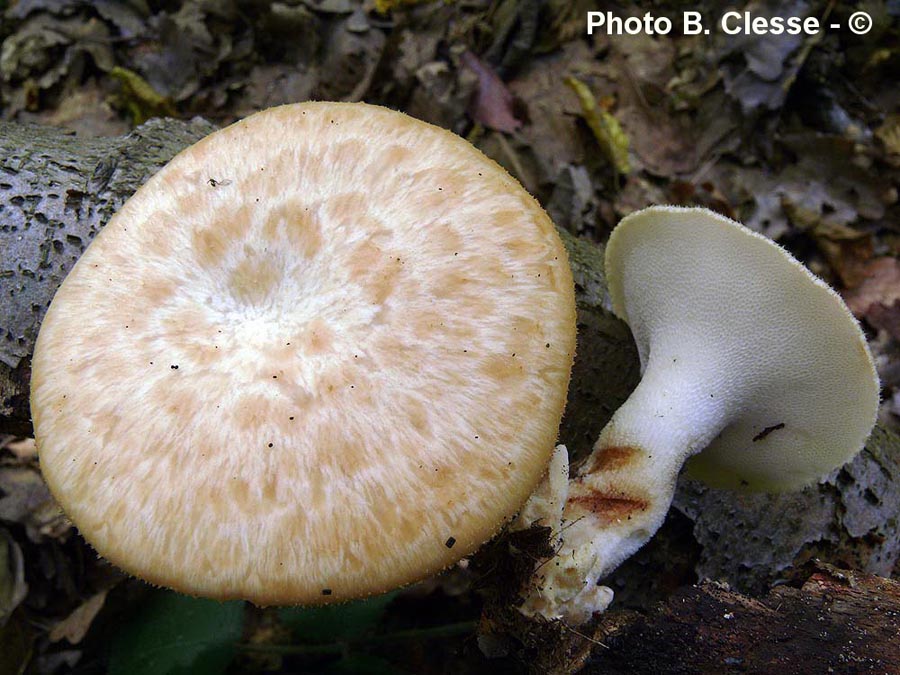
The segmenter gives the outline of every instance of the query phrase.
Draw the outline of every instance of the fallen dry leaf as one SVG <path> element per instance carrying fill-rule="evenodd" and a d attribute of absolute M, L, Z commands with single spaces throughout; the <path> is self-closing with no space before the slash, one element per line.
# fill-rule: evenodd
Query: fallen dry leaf
<path fill-rule="evenodd" d="M 710 162 L 735 139 L 733 118 L 720 114 L 724 104 L 728 105 L 724 91 L 704 91 L 690 103 L 672 91 L 668 84 L 680 76 L 674 65 L 679 56 L 673 44 L 646 36 L 629 36 L 610 39 L 609 64 L 616 86 L 603 89 L 615 94 L 618 102 L 616 116 L 630 140 L 633 163 L 636 170 L 644 169 L 658 176 L 690 176 L 705 162 Z M 671 114 L 679 104 L 683 106 L 680 114 Z"/>
<path fill-rule="evenodd" d="M 582 166 L 567 165 L 560 173 L 555 182 L 554 189 L 545 207 L 556 225 L 567 229 L 573 232 L 580 232 L 585 229 L 585 225 L 593 225 L 597 219 L 593 212 L 597 209 L 593 186 L 587 169 Z"/>
<path fill-rule="evenodd" d="M 49 633 L 50 642 L 57 642 L 64 638 L 72 645 L 78 645 L 87 633 L 94 619 L 104 604 L 108 591 L 104 590 L 89 598 L 69 615 L 54 626 Z"/>
<path fill-rule="evenodd" d="M 478 87 L 470 108 L 470 114 L 474 120 L 491 129 L 508 133 L 512 133 L 522 126 L 522 121 L 517 118 L 513 111 L 514 97 L 504 82 L 493 70 L 490 66 L 484 63 L 471 52 L 467 51 L 461 55 L 461 64 L 476 74 L 478 78 Z"/>
<path fill-rule="evenodd" d="M 466 123 L 466 111 L 477 87 L 477 76 L 467 69 L 453 69 L 445 62 L 436 60 L 422 65 L 415 73 L 416 84 L 407 109 L 410 115 L 446 128 L 460 128 Z"/>
<path fill-rule="evenodd" d="M 821 230 L 825 237 L 833 240 L 840 227 L 854 224 L 861 218 L 877 221 L 884 217 L 886 204 L 890 203 L 890 185 L 884 174 L 865 169 L 852 160 L 857 156 L 854 144 L 848 139 L 816 133 L 797 133 L 782 137 L 785 147 L 798 156 L 798 161 L 787 165 L 778 173 L 746 167 L 729 169 L 729 181 L 738 201 L 747 200 L 755 205 L 743 219 L 747 226 L 776 240 L 793 229 L 826 228 Z M 853 278 L 844 281 L 849 286 L 853 285 Z M 855 271 L 846 270 L 853 277 L 857 276 Z"/>
<path fill-rule="evenodd" d="M 900 114 L 895 114 L 887 117 L 881 126 L 875 132 L 875 136 L 881 141 L 888 153 L 895 155 L 900 155 Z"/>
<path fill-rule="evenodd" d="M 844 298 L 848 306 L 855 316 L 866 319 L 873 305 L 881 304 L 887 307 L 893 306 L 900 297 L 900 261 L 892 257 L 880 257 L 872 260 L 865 266 L 865 279 L 855 288 L 844 292 Z"/>
<path fill-rule="evenodd" d="M 729 36 L 723 43 L 722 61 L 720 65 L 726 92 L 739 102 L 745 114 L 760 108 L 775 110 L 782 106 L 799 69 L 805 58 L 806 53 L 802 48 L 804 37 L 799 35 L 750 34 L 750 35 Z M 788 16 L 807 17 L 811 11 L 809 5 L 801 0 L 777 3 L 770 0 L 761 0 L 748 6 L 755 16 Z"/>
<path fill-rule="evenodd" d="M 858 231 L 848 226 L 835 223 L 818 222 L 809 229 L 819 249 L 827 259 L 830 266 L 838 275 L 846 288 L 856 288 L 867 278 L 867 263 L 873 256 L 874 249 L 873 238 L 870 233 Z"/>
<path fill-rule="evenodd" d="M 842 137 L 811 132 L 787 134 L 782 139 L 786 147 L 798 155 L 798 162 L 787 167 L 779 177 L 783 197 L 799 207 L 819 212 L 821 221 L 830 223 L 847 224 L 854 222 L 859 217 L 874 220 L 882 219 L 885 212 L 885 196 L 889 191 L 890 183 L 882 173 L 866 169 L 854 160 L 859 157 L 854 142 Z"/>
<path fill-rule="evenodd" d="M 6 623 L 14 610 L 26 597 L 28 589 L 24 573 L 24 559 L 21 549 L 12 537 L 4 528 L 0 528 L 0 627 Z"/>
<path fill-rule="evenodd" d="M 425 0 L 375 0 L 374 5 L 376 11 L 381 14 L 386 14 L 396 9 L 400 9 L 413 6 L 417 4 L 421 4 Z"/>
<path fill-rule="evenodd" d="M 55 109 L 34 114 L 33 120 L 42 124 L 75 130 L 79 136 L 93 137 L 122 135 L 129 131 L 130 125 L 115 112 L 108 102 L 108 93 L 96 79 L 92 78 L 69 93 L 60 97 L 59 106 Z M 23 116 L 23 121 L 30 119 Z"/>
<path fill-rule="evenodd" d="M 34 438 L 25 438 L 8 442 L 3 448 L 9 451 L 21 462 L 25 462 L 33 459 L 37 457 L 37 450 Z"/>
<path fill-rule="evenodd" d="M 59 507 L 51 495 L 41 475 L 35 468 L 28 466 L 0 467 L 0 519 L 24 524 L 28 538 L 35 542 L 40 541 L 45 537 L 57 538 L 63 535 L 71 526 L 70 522 L 62 515 Z"/>
<path fill-rule="evenodd" d="M 900 341 L 900 298 L 891 305 L 876 303 L 870 306 L 866 315 L 867 321 L 877 329 L 884 330 L 894 339 Z"/>
<path fill-rule="evenodd" d="M 343 29 L 333 31 L 323 45 L 324 54 L 319 67 L 319 81 L 313 93 L 314 97 L 321 100 L 360 101 L 365 98 L 383 54 L 387 41 L 386 34 L 380 30 L 370 30 L 363 32 L 353 32 L 345 25 Z"/>
<path fill-rule="evenodd" d="M 551 179 L 568 165 L 586 164 L 587 158 L 587 146 L 576 125 L 580 110 L 580 106 L 576 97 L 563 81 L 562 73 L 577 73 L 579 78 L 597 88 L 601 87 L 607 92 L 610 81 L 601 76 L 603 64 L 594 59 L 588 46 L 579 40 L 567 44 L 559 51 L 542 57 L 533 61 L 509 82 L 510 89 L 517 98 L 527 103 L 529 121 L 518 133 L 546 166 L 546 173 Z"/>

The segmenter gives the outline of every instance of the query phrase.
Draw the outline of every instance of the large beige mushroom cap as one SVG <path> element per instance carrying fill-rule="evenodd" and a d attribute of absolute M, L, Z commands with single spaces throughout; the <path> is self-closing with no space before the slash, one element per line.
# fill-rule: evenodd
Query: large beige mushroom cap
<path fill-rule="evenodd" d="M 574 347 L 575 319 L 573 286 L 565 253 L 552 224 L 536 202 L 506 172 L 456 135 L 398 113 L 365 104 L 310 103 L 271 109 L 221 130 L 181 153 L 132 197 L 93 242 L 59 290 L 44 320 L 33 360 L 32 409 L 42 468 L 55 497 L 99 553 L 138 577 L 188 593 L 269 603 L 318 603 L 376 593 L 432 574 L 477 548 L 517 511 L 545 472 L 562 412 Z"/>

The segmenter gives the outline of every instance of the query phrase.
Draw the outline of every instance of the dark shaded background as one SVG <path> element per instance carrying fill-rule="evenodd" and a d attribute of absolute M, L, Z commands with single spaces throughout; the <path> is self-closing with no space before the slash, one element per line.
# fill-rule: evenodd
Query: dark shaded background
<path fill-rule="evenodd" d="M 726 8 L 709 2 L 619 5 L 560 0 L 468 0 L 424 2 L 393 0 L 190 0 L 184 3 L 141 0 L 0 0 L 0 115 L 7 120 L 65 127 L 82 136 L 121 135 L 151 117 L 205 118 L 220 125 L 275 104 L 313 99 L 368 101 L 399 109 L 463 135 L 508 169 L 540 200 L 557 224 L 586 239 L 603 242 L 620 217 L 651 202 L 709 206 L 778 241 L 839 290 L 868 333 L 883 383 L 882 426 L 900 427 L 900 218 L 900 105 L 900 1 L 752 3 L 745 7 L 758 15 L 811 16 L 846 26 L 850 13 L 864 9 L 873 19 L 872 31 L 861 37 L 844 28 L 810 36 L 726 36 L 712 26 Z M 143 587 L 100 562 L 48 500 L 29 440 L 0 436 L 0 554 L 0 661 L 0 673 L 113 672 L 248 672 L 517 672 L 526 666 L 513 656 L 486 661 L 473 633 L 481 611 L 481 565 L 459 569 L 386 598 L 334 609 L 280 611 L 195 602 Z M 585 12 L 604 9 L 635 16 L 647 11 L 676 18 L 684 8 L 700 11 L 712 28 L 709 36 L 683 37 L 677 19 L 669 37 L 586 35 Z M 689 545 L 680 549 L 667 577 L 647 580 L 653 592 L 632 601 L 637 607 L 697 578 Z M 674 511 L 666 531 L 689 538 L 689 520 Z M 747 590 L 762 592 L 770 579 L 756 579 Z"/>

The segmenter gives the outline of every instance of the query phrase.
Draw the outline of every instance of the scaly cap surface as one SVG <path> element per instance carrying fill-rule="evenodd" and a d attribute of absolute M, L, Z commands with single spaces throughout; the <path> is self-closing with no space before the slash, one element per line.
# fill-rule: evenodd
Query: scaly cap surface
<path fill-rule="evenodd" d="M 308 103 L 266 110 L 220 131 L 182 152 L 133 196 L 92 243 L 59 290 L 43 323 L 33 359 L 32 407 L 42 469 L 56 499 L 99 553 L 138 577 L 188 593 L 269 603 L 320 603 L 372 594 L 425 577 L 475 550 L 518 510 L 544 473 L 563 410 L 575 339 L 574 292 L 566 254 L 546 213 L 506 172 L 456 135 L 395 112 L 363 104 Z"/>

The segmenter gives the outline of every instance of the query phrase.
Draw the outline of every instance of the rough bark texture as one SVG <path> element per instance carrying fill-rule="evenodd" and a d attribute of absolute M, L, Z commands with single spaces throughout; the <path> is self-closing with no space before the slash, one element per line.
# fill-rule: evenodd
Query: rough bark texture
<path fill-rule="evenodd" d="M 202 119 L 187 123 L 169 119 L 149 121 L 125 137 L 83 139 L 54 128 L 0 123 L 0 313 L 0 433 L 29 435 L 31 427 L 28 399 L 30 358 L 41 320 L 58 286 L 89 242 L 121 204 L 140 186 L 143 182 L 184 147 L 209 133 L 214 128 Z"/>
<path fill-rule="evenodd" d="M 900 584 L 888 579 L 821 566 L 801 587 L 779 586 L 757 601 L 730 590 L 726 584 L 704 582 L 679 593 L 646 616 L 628 612 L 609 613 L 592 633 L 589 652 L 583 672 L 610 675 L 712 674 L 723 675 L 730 673 L 812 675 L 827 673 L 860 673 L 887 674 L 900 672 Z"/>
<path fill-rule="evenodd" d="M 705 577 L 724 579 L 743 592 L 764 593 L 775 580 L 796 578 L 798 567 L 815 556 L 856 569 L 889 576 L 900 558 L 900 439 L 877 428 L 864 452 L 821 484 L 798 493 L 782 495 L 742 495 L 681 480 L 670 517 L 654 541 L 607 580 L 617 593 L 616 607 L 647 607 L 687 582 Z M 81 139 L 50 128 L 0 125 L 0 415 L 0 433 L 31 434 L 28 398 L 30 356 L 42 316 L 59 284 L 85 247 L 117 208 L 141 184 L 178 151 L 213 129 L 204 121 L 153 120 L 122 138 Z M 601 248 L 563 233 L 576 282 L 579 340 L 567 411 L 560 434 L 577 463 L 587 455 L 601 429 L 639 381 L 638 357 L 627 327 L 609 312 Z M 624 672 L 633 667 L 626 653 L 641 654 L 636 642 L 658 636 L 660 650 L 667 639 L 662 624 L 672 622 L 671 630 L 692 630 L 697 663 L 717 664 L 691 672 L 725 672 L 726 658 L 758 657 L 745 672 L 764 672 L 774 653 L 750 640 L 743 656 L 723 656 L 716 662 L 700 639 L 739 624 L 721 620 L 728 602 L 739 601 L 714 586 L 702 585 L 647 619 L 635 619 L 615 635 L 625 660 L 606 659 Z M 818 645 L 808 626 L 850 641 L 854 632 L 821 625 L 815 613 L 840 616 L 834 598 L 807 605 L 801 592 L 787 588 L 775 591 L 779 600 L 797 604 L 795 613 L 775 612 L 765 599 L 760 604 L 743 598 L 742 614 L 762 623 L 784 619 L 783 630 L 805 645 Z M 536 664 L 559 654 L 561 628 L 541 631 L 495 616 L 493 629 L 518 638 L 518 645 L 505 641 L 501 650 L 525 653 Z M 893 626 L 896 640 L 896 617 L 873 613 L 872 633 Z M 865 588 L 869 599 L 886 588 L 896 596 L 896 585 L 872 580 Z M 608 650 L 588 641 L 583 657 L 600 656 Z M 851 598 L 853 587 L 841 587 L 842 597 Z M 803 610 L 814 620 L 810 625 L 800 621 Z M 837 658 L 833 647 L 820 658 Z M 790 672 L 825 672 L 823 667 Z M 859 659 L 873 655 L 860 647 Z M 737 645 L 722 638 L 720 647 Z M 528 572 L 530 560 L 517 566 Z M 688 648 L 687 636 L 676 644 Z M 499 583 L 509 589 L 509 578 Z"/>
<path fill-rule="evenodd" d="M 640 375 L 637 351 L 628 326 L 612 314 L 604 274 L 604 253 L 603 248 L 576 238 L 564 230 L 559 230 L 568 252 L 576 288 L 577 316 L 577 339 L 576 356 L 570 383 L 566 412 L 560 430 L 560 440 L 567 445 L 573 464 L 577 464 L 588 456 L 601 429 L 637 385 Z"/>
<path fill-rule="evenodd" d="M 799 571 L 796 583 L 777 586 L 758 599 L 741 593 L 722 582 L 708 580 L 681 588 L 647 610 L 614 609 L 575 629 L 560 622 L 535 622 L 522 632 L 515 652 L 506 628 L 490 617 L 483 618 L 478 643 L 487 653 L 497 655 L 515 653 L 524 672 L 557 674 L 577 672 L 600 675 L 726 675 L 730 673 L 807 675 L 865 673 L 885 675 L 900 673 L 900 583 L 879 576 L 844 570 L 816 560 Z"/>

